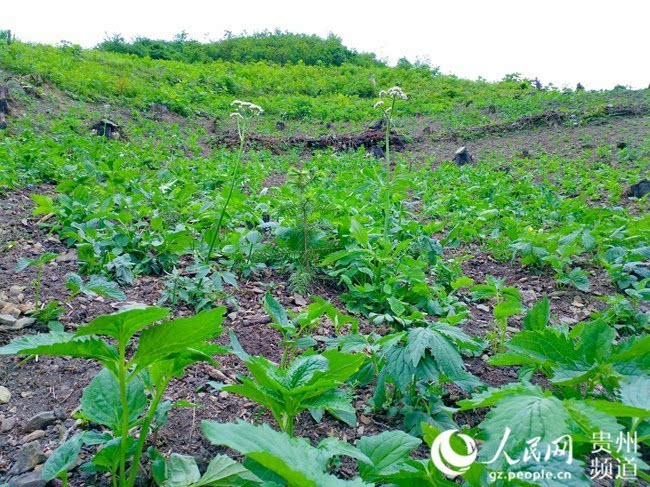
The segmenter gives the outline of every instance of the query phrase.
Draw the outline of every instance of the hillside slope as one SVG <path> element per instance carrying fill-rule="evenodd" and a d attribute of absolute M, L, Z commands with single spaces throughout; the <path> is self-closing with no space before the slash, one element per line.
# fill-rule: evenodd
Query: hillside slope
<path fill-rule="evenodd" d="M 645 389 L 650 370 L 647 349 L 650 224 L 648 198 L 629 189 L 650 176 L 650 90 L 575 91 L 538 90 L 527 81 L 475 82 L 437 74 L 426 68 L 284 66 L 222 62 L 191 64 L 90 50 L 16 43 L 0 47 L 0 85 L 9 87 L 6 128 L 0 130 L 0 277 L 0 345 L 52 329 L 73 333 L 97 317 L 135 304 L 170 308 L 172 317 L 187 317 L 221 305 L 226 307 L 223 325 L 234 333 L 246 353 L 281 364 L 303 352 L 288 345 L 286 323 L 269 296 L 289 311 L 304 346 L 323 357 L 327 347 L 363 355 L 363 371 L 348 382 L 328 415 L 317 409 L 297 413 L 292 433 L 315 444 L 331 436 L 360 447 L 376 434 L 393 435 L 412 447 L 400 450 L 401 459 L 390 464 L 413 485 L 446 485 L 447 480 L 423 460 L 432 477 L 418 476 L 402 460 L 429 459 L 428 443 L 438 429 L 463 428 L 486 449 L 498 447 L 494 419 L 514 414 L 507 400 L 515 401 L 519 424 L 530 425 L 530 432 L 513 425 L 512 455 L 521 454 L 528 436 L 570 432 L 575 443 L 574 485 L 590 485 L 591 431 L 639 428 L 639 473 L 646 448 L 650 403 L 632 391 Z M 83 390 L 102 367 L 90 359 L 40 355 L 28 361 L 0 347 L 0 382 L 12 395 L 0 408 L 0 480 L 25 485 L 64 437 L 90 431 L 120 436 L 77 411 Z M 258 399 L 215 389 L 215 382 L 238 384 L 251 372 L 238 352 L 194 364 L 170 382 L 163 398 L 176 406 L 150 441 L 165 458 L 173 452 L 195 457 L 203 471 L 214 455 L 227 451 L 211 443 L 201 432 L 200 420 L 243 421 L 286 429 Z M 393 474 L 372 471 L 360 460 L 342 457 L 338 463 L 291 465 L 327 487 L 344 482 L 393 483 Z M 378 91 L 399 84 L 409 97 L 395 103 L 395 149 L 389 162 L 376 151 L 383 146 L 382 112 L 373 108 Z M 257 102 L 265 112 L 252 120 L 240 154 L 232 100 Z M 111 485 L 111 476 L 74 466 L 69 485 Z M 473 156 L 468 164 L 456 165 L 452 157 L 461 145 Z M 31 434 L 28 420 L 48 410 L 54 412 Z M 104 137 L 102 119 L 116 124 L 117 136 Z M 350 149 L 339 142 L 362 135 L 369 137 Z M 95 445 L 82 447 L 84 462 L 93 458 Z M 487 387 L 503 388 L 487 404 Z M 265 465 L 281 472 L 286 458 Z M 479 485 L 487 479 L 489 468 L 481 467 Z M 585 410 L 599 423 L 585 425 Z M 319 308 L 322 297 L 338 308 Z M 51 260 L 39 266 L 37 259 L 51 252 Z M 320 147 L 306 143 L 313 138 L 328 142 Z M 225 331 L 217 343 L 232 343 Z M 245 463 L 257 473 L 269 471 Z"/>

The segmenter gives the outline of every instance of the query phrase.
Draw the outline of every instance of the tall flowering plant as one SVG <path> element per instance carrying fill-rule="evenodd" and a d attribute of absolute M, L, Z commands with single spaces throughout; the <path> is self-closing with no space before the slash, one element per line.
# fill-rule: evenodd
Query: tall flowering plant
<path fill-rule="evenodd" d="M 385 122 L 385 159 L 384 184 L 385 188 L 384 195 L 384 238 L 388 239 L 390 212 L 391 214 L 392 184 L 394 175 L 391 170 L 390 153 L 390 135 L 396 102 L 398 100 L 407 100 L 407 96 L 400 87 L 395 86 L 387 90 L 383 90 L 379 92 L 379 100 L 375 103 L 374 108 L 381 110 Z"/>
<path fill-rule="evenodd" d="M 235 119 L 237 124 L 237 130 L 240 141 L 239 148 L 235 164 L 232 171 L 229 189 L 212 237 L 206 257 L 206 262 L 210 260 L 215 246 L 219 238 L 220 231 L 226 211 L 232 196 L 239 174 L 239 169 L 243 160 L 244 148 L 247 135 L 251 120 L 256 117 L 260 116 L 264 111 L 260 106 L 247 101 L 234 100 L 231 104 L 235 111 L 230 114 L 230 118 Z"/>

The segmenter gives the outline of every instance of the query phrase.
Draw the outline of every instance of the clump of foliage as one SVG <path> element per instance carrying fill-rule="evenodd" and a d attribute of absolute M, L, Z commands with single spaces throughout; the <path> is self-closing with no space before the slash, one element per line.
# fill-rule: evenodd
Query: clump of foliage
<path fill-rule="evenodd" d="M 43 470 L 44 479 L 50 480 L 56 477 L 67 479 L 67 471 L 74 465 L 83 444 L 90 446 L 99 445 L 100 449 L 88 464 L 90 471 L 111 472 L 114 485 L 133 487 L 139 472 L 141 456 L 152 422 L 162 423 L 171 404 L 162 402 L 165 390 L 172 379 L 183 375 L 186 367 L 200 361 L 214 362 L 212 355 L 224 351 L 221 347 L 208 343 L 221 332 L 220 326 L 225 308 L 218 308 L 192 317 L 160 322 L 168 315 L 168 309 L 148 307 L 141 309 L 130 309 L 115 314 L 98 317 L 72 334 L 57 329 L 49 333 L 19 338 L 0 348 L 0 354 L 68 356 L 95 360 L 104 367 L 83 392 L 80 416 L 107 429 L 104 433 L 88 431 L 75 436 L 64 443 L 51 455 Z M 137 333 L 141 334 L 135 352 L 131 357 L 126 355 Z M 138 427 L 139 431 L 137 438 L 129 432 Z"/>
<path fill-rule="evenodd" d="M 249 35 L 235 35 L 228 33 L 221 41 L 202 43 L 189 39 L 186 33 L 177 34 L 172 41 L 156 40 L 138 36 L 131 42 L 126 42 L 122 36 L 115 35 L 103 41 L 96 47 L 100 50 L 155 59 L 180 61 L 190 63 L 204 63 L 216 61 L 225 61 L 246 63 L 265 62 L 283 65 L 290 64 L 337 66 L 348 64 L 363 66 L 382 66 L 373 53 L 359 53 L 344 46 L 340 38 L 332 34 L 324 39 L 316 35 L 295 34 L 277 30 L 273 32 L 265 31 Z"/>

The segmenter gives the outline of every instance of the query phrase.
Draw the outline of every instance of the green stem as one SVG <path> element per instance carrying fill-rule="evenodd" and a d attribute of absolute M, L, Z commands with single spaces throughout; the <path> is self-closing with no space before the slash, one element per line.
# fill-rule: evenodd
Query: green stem
<path fill-rule="evenodd" d="M 147 438 L 149 429 L 158 406 L 163 396 L 165 390 L 169 382 L 169 379 L 164 379 L 159 386 L 156 387 L 156 394 L 151 404 L 141 428 L 139 438 L 135 448 L 133 460 L 130 468 L 128 480 L 128 486 L 132 486 L 135 484 L 135 480 L 139 467 L 140 458 Z"/>
<path fill-rule="evenodd" d="M 393 111 L 395 104 L 395 98 L 393 98 L 389 114 L 386 118 L 385 149 L 385 192 L 384 211 L 385 215 L 384 230 L 384 238 L 388 240 L 389 221 L 391 202 L 391 188 L 392 180 L 390 160 L 390 134 Z"/>
<path fill-rule="evenodd" d="M 40 264 L 37 269 L 37 278 L 35 284 L 35 308 L 37 311 L 40 307 L 40 293 L 42 274 L 42 264 Z"/>
<path fill-rule="evenodd" d="M 120 399 L 122 410 L 121 439 L 120 444 L 120 463 L 119 468 L 120 486 L 126 486 L 126 467 L 127 441 L 129 426 L 129 414 L 127 394 L 125 355 L 126 355 L 124 340 L 123 341 L 120 336 L 119 345 L 119 360 L 118 379 L 120 390 Z"/>
<path fill-rule="evenodd" d="M 239 131 L 240 139 L 240 145 L 237 159 L 231 177 L 231 182 L 225 203 L 223 207 L 214 233 L 212 237 L 206 259 L 207 263 L 211 258 L 214 247 L 218 239 L 220 231 L 225 214 L 227 208 L 233 193 L 236 182 L 236 178 L 242 158 L 246 133 L 246 126 L 244 121 Z"/>
<path fill-rule="evenodd" d="M 58 475 L 62 482 L 62 487 L 67 487 L 68 485 L 68 474 L 67 470 Z"/>

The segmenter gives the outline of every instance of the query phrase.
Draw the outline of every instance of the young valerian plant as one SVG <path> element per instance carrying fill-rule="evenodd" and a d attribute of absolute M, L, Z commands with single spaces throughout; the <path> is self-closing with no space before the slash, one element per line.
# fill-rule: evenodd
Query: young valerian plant
<path fill-rule="evenodd" d="M 400 87 L 396 86 L 387 90 L 380 91 L 379 96 L 380 100 L 375 103 L 374 107 L 382 110 L 382 114 L 385 121 L 385 165 L 384 184 L 385 188 L 384 201 L 384 215 L 385 219 L 384 226 L 384 238 L 388 239 L 389 223 L 389 219 L 391 211 L 392 189 L 393 175 L 391 170 L 390 151 L 390 136 L 395 107 L 397 99 L 406 100 L 407 96 Z M 382 98 L 387 98 L 386 104 Z M 387 105 L 391 105 L 386 108 L 383 108 Z"/>
<path fill-rule="evenodd" d="M 168 315 L 168 309 L 154 307 L 125 310 L 116 314 L 101 316 L 70 334 L 57 329 L 50 333 L 23 337 L 15 340 L 0 349 L 0 354 L 68 356 L 94 359 L 104 367 L 84 390 L 81 400 L 81 417 L 105 427 L 110 432 L 102 433 L 88 431 L 75 436 L 64 443 L 53 453 L 43 469 L 43 478 L 48 481 L 58 477 L 67 482 L 67 471 L 73 467 L 82 445 L 100 445 L 99 451 L 86 466 L 90 471 L 110 472 L 113 478 L 113 486 L 131 487 L 135 484 L 142 454 L 152 422 L 159 426 L 168 408 L 161 401 L 167 386 L 172 378 L 182 376 L 187 366 L 200 361 L 214 362 L 211 355 L 223 352 L 223 348 L 208 342 L 220 334 L 225 307 L 221 307 L 192 317 L 157 323 Z M 127 357 L 127 350 L 135 346 L 133 338 L 139 332 L 139 339 L 135 353 Z M 139 427 L 138 435 L 132 432 Z M 131 458 L 129 470 L 126 465 Z"/>
<path fill-rule="evenodd" d="M 237 121 L 237 129 L 240 142 L 235 164 L 230 177 L 230 185 L 219 217 L 211 238 L 208 251 L 205 259 L 207 263 L 210 260 L 215 246 L 218 240 L 224 217 L 238 179 L 240 166 L 242 162 L 244 152 L 244 148 L 249 126 L 252 119 L 262 114 L 264 110 L 259 106 L 252 103 L 238 100 L 234 100 L 231 104 L 236 110 L 229 116 Z"/>

